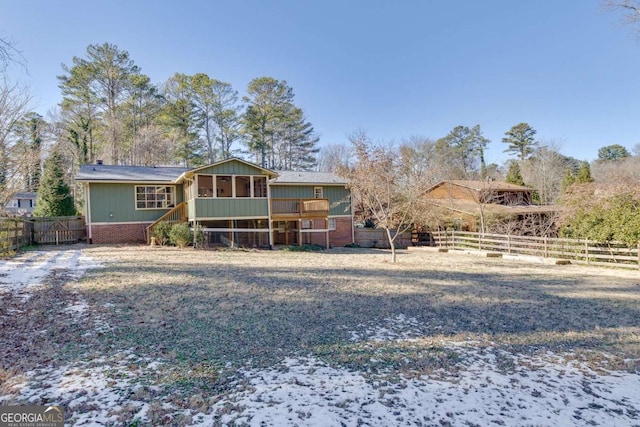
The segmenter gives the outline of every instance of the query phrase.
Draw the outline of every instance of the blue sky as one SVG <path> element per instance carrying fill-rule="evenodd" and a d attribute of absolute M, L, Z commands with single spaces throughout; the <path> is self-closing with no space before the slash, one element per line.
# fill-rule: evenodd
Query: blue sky
<path fill-rule="evenodd" d="M 616 14 L 601 10 L 600 0 L 463 0 L 341 1 L 269 0 L 204 1 L 0 0 L 0 37 L 14 41 L 28 63 L 28 74 L 15 67 L 11 71 L 31 86 L 36 110 L 44 114 L 61 101 L 56 76 L 62 73 L 61 64 L 70 64 L 73 56 L 84 56 L 87 45 L 109 42 L 130 53 L 137 65 L 159 85 L 175 72 L 190 73 L 202 72 L 232 84 L 242 95 L 251 78 L 269 76 L 287 81 L 324 144 L 345 142 L 352 132 L 363 129 L 376 142 L 399 142 L 414 135 L 439 139 L 457 125 L 479 125 L 491 142 L 486 160 L 499 163 L 507 159 L 501 139 L 510 127 L 524 121 L 536 128 L 540 140 L 556 142 L 564 154 L 592 161 L 602 145 L 621 144 L 630 149 L 640 141 L 640 42 Z"/>

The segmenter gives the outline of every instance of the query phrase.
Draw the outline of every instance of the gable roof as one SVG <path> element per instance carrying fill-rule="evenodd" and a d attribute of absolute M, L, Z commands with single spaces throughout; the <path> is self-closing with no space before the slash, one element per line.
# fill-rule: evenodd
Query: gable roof
<path fill-rule="evenodd" d="M 237 158 L 234 157 L 227 159 L 210 164 L 187 170 L 184 174 L 185 177 L 191 177 L 199 171 L 212 167 L 218 166 L 227 163 L 232 162 L 236 162 L 244 164 L 250 167 L 260 171 L 266 175 L 273 177 L 277 176 L 277 173 L 271 170 L 262 167 L 250 162 Z"/>
<path fill-rule="evenodd" d="M 100 165 L 82 165 L 76 177 L 76 181 L 95 182 L 113 182 L 124 181 L 147 182 L 173 183 L 185 172 L 189 170 L 188 168 L 178 167 L 158 167 L 136 166 Z"/>
<path fill-rule="evenodd" d="M 321 172 L 286 171 L 278 171 L 278 176 L 270 183 L 278 185 L 278 184 L 283 185 L 287 184 L 292 185 L 318 184 L 325 185 L 338 185 L 343 186 L 347 184 L 347 181 L 343 178 L 333 173 Z"/>
<path fill-rule="evenodd" d="M 470 180 L 469 180 L 445 180 L 439 182 L 428 189 L 427 192 L 432 190 L 445 184 L 449 184 L 473 190 L 478 191 L 488 190 L 493 191 L 503 191 L 526 192 L 532 191 L 532 189 L 528 187 L 508 183 L 501 181 Z"/>

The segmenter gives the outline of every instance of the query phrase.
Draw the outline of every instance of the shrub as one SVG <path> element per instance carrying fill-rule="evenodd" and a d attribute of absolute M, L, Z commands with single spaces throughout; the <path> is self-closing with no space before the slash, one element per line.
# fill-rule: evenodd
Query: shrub
<path fill-rule="evenodd" d="M 153 237 L 155 237 L 156 241 L 159 245 L 165 245 L 169 242 L 170 238 L 170 231 L 172 227 L 168 222 L 160 221 L 153 229 Z"/>
<path fill-rule="evenodd" d="M 282 248 L 283 251 L 300 252 L 307 252 L 320 251 L 325 249 L 323 246 L 314 244 L 313 245 L 305 244 L 306 245 L 298 246 L 287 246 Z"/>
<path fill-rule="evenodd" d="M 174 224 L 171 228 L 169 235 L 169 239 L 171 243 L 181 248 L 188 246 L 193 240 L 193 233 L 188 223 L 184 222 L 186 223 Z"/>

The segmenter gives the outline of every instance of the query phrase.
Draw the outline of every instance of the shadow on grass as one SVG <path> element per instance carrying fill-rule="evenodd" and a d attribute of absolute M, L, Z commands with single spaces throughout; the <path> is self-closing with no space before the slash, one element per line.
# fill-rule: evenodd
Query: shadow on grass
<path fill-rule="evenodd" d="M 429 266 L 407 269 L 391 265 L 350 268 L 346 266 L 315 266 L 311 263 L 291 267 L 226 263 L 224 258 L 197 262 L 174 259 L 170 250 L 137 266 L 134 260 L 110 264 L 106 269 L 93 272 L 70 290 L 63 278 L 33 293 L 26 303 L 2 297 L 0 340 L 2 368 L 25 370 L 38 365 L 73 362 L 93 357 L 115 358 L 127 349 L 140 356 L 168 361 L 176 374 L 163 380 L 190 393 L 196 390 L 223 392 L 229 385 L 237 368 L 244 366 L 269 367 L 289 356 L 315 355 L 326 361 L 356 369 L 406 368 L 424 372 L 434 369 L 455 369 L 459 357 L 439 341 L 444 338 L 481 341 L 485 344 L 521 352 L 590 350 L 616 352 L 630 359 L 639 359 L 640 289 L 630 278 L 607 284 L 604 292 L 595 281 L 567 276 L 545 277 L 543 267 L 538 274 L 516 273 L 517 267 L 506 273 L 453 271 Z M 416 343 L 396 342 L 388 344 L 366 341 L 383 326 L 399 337 L 421 339 Z M 92 308 L 86 317 L 76 318 L 64 311 L 64 304 L 81 297 Z M 101 318 L 111 327 L 101 333 L 90 333 Z M 401 315 L 411 323 L 397 325 L 384 319 L 395 319 Z M 351 339 L 354 333 L 362 338 L 360 343 Z M 585 291 L 579 296 L 570 296 L 573 291 Z M 607 291 L 614 291 L 617 297 L 607 297 Z M 253 256 L 243 252 L 228 256 Z M 638 362 L 630 368 L 638 370 Z"/>

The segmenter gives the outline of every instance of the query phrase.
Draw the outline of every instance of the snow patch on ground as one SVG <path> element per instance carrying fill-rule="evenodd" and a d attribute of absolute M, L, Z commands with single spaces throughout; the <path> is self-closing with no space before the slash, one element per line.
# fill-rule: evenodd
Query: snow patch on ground
<path fill-rule="evenodd" d="M 637 391 L 640 386 L 640 374 L 614 371 L 598 374 L 569 354 L 559 354 L 549 352 L 542 356 L 534 357 L 493 349 L 476 350 L 471 342 L 442 342 L 444 346 L 460 355 L 462 369 L 454 374 L 440 373 L 435 377 L 403 378 L 391 373 L 374 375 L 332 367 L 314 357 L 286 358 L 277 366 L 264 370 L 247 370 L 242 373 L 250 386 L 233 393 L 217 403 L 210 414 L 198 414 L 193 417 L 194 424 L 203 426 L 218 422 L 225 424 L 246 424 L 255 426 L 394 425 L 562 425 L 570 426 L 599 425 L 631 426 L 640 424 L 640 395 Z M 350 333 L 353 341 L 371 340 L 376 342 L 413 339 L 421 327 L 417 319 L 399 316 L 382 320 L 379 325 L 359 325 L 363 331 Z M 497 357 L 511 362 L 508 372 L 498 368 Z"/>
<path fill-rule="evenodd" d="M 98 359 L 88 362 L 80 362 L 55 368 L 47 368 L 35 369 L 17 377 L 11 378 L 3 387 L 11 392 L 11 396 L 0 397 L 0 403 L 9 404 L 16 399 L 34 405 L 40 405 L 51 402 L 64 407 L 68 414 L 73 413 L 72 418 L 65 420 L 71 425 L 111 425 L 119 421 L 128 421 L 147 418 L 148 404 L 135 398 L 137 391 L 142 387 L 136 383 L 141 375 L 159 369 L 160 363 L 147 359 L 140 359 L 130 352 L 119 360 Z M 126 420 L 118 420 L 121 413 L 126 413 Z"/>
<path fill-rule="evenodd" d="M 17 294 L 25 299 L 29 299 L 29 291 L 42 285 L 48 276 L 64 271 L 70 278 L 76 280 L 83 276 L 88 269 L 101 268 L 101 264 L 89 257 L 83 256 L 80 248 L 55 251 L 38 251 L 28 252 L 7 261 L 0 261 L 0 292 L 9 292 Z"/>

